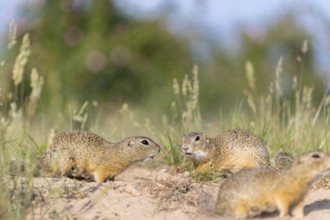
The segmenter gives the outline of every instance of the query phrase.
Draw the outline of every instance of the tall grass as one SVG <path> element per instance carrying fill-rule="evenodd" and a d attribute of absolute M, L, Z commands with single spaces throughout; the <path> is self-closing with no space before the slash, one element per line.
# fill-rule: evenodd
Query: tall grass
<path fill-rule="evenodd" d="M 191 78 L 186 74 L 180 85 L 177 79 L 173 79 L 173 89 L 175 97 L 175 101 L 172 102 L 171 107 L 171 112 L 163 116 L 162 122 L 163 126 L 162 131 L 159 131 L 161 135 L 160 136 L 161 144 L 164 146 L 163 157 L 166 162 L 171 165 L 179 165 L 183 163 L 185 158 L 182 157 L 180 148 L 182 135 L 187 132 L 195 130 L 202 130 L 202 122 L 200 109 L 198 100 L 199 96 L 199 81 L 198 77 L 199 71 L 197 65 L 195 65 L 192 70 Z"/>
<path fill-rule="evenodd" d="M 12 69 L 12 75 L 11 79 L 1 78 L 1 88 L 4 84 L 12 85 L 5 90 L 1 90 L 0 143 L 1 154 L 0 159 L 0 182 L 3 187 L 0 193 L 0 219 L 21 219 L 24 215 L 24 211 L 29 208 L 36 192 L 31 183 L 35 164 L 38 156 L 45 150 L 48 138 L 54 136 L 56 130 L 83 129 L 92 130 L 113 141 L 118 140 L 130 134 L 143 134 L 151 137 L 161 144 L 162 149 L 161 156 L 156 158 L 156 164 L 178 167 L 188 169 L 191 164 L 182 156 L 180 147 L 182 134 L 193 131 L 203 131 L 210 135 L 222 132 L 228 128 L 241 127 L 252 131 L 266 142 L 273 153 L 279 148 L 299 153 L 314 148 L 328 150 L 330 133 L 328 126 L 330 118 L 330 97 L 326 88 L 323 97 L 315 107 L 313 103 L 313 87 L 302 84 L 302 80 L 296 76 L 292 80 L 291 93 L 295 95 L 290 98 L 284 95 L 282 86 L 283 64 L 283 59 L 279 58 L 278 64 L 274 71 L 274 82 L 270 83 L 268 93 L 260 96 L 255 95 L 258 80 L 255 76 L 254 67 L 251 61 L 246 61 L 246 88 L 242 88 L 243 99 L 241 103 L 229 114 L 214 119 L 211 126 L 203 121 L 203 115 L 200 110 L 199 101 L 200 89 L 208 89 L 199 87 L 199 71 L 197 66 L 193 67 L 191 74 L 185 75 L 183 79 L 173 79 L 173 101 L 168 111 L 161 113 L 157 119 L 149 118 L 147 111 L 141 114 L 126 103 L 115 113 L 111 115 L 102 111 L 97 103 L 88 101 L 79 105 L 73 105 L 68 109 L 63 108 L 63 111 L 70 111 L 67 115 L 61 113 L 57 116 L 49 115 L 37 109 L 39 99 L 42 94 L 43 78 L 36 68 L 27 69 L 27 65 L 30 54 L 30 48 L 29 35 L 25 35 L 22 39 L 16 39 L 16 27 L 12 23 L 9 33 L 8 50 L 12 50 L 20 44 L 19 52 L 12 67 L 5 61 L 0 62 L 0 72 L 3 76 L 4 69 Z M 16 166 L 24 162 L 26 179 L 22 180 L 15 175 L 7 175 L 14 158 Z M 300 61 L 301 71 L 298 75 L 303 76 L 303 57 L 308 51 L 308 45 L 306 41 L 302 45 Z M 42 138 L 37 141 L 36 129 L 42 134 Z M 38 118 L 42 118 L 41 123 L 35 123 Z"/>
<path fill-rule="evenodd" d="M 328 127 L 330 112 L 329 99 L 330 99 L 328 87 L 324 89 L 324 94 L 321 100 L 318 100 L 318 104 L 316 107 L 312 104 L 315 103 L 313 92 L 314 90 L 313 86 L 308 86 L 303 84 L 301 79 L 305 73 L 304 72 L 302 57 L 308 52 L 307 41 L 304 41 L 301 48 L 302 55 L 297 58 L 301 66 L 301 72 L 292 78 L 292 84 L 290 89 L 293 97 L 283 94 L 282 82 L 283 68 L 283 59 L 281 56 L 275 69 L 275 81 L 269 85 L 268 93 L 259 97 L 253 96 L 255 86 L 250 82 L 255 82 L 253 71 L 253 66 L 250 62 L 246 67 L 246 75 L 249 87 L 245 90 L 246 102 L 250 110 L 250 116 L 248 117 L 249 128 L 264 139 L 272 149 L 282 148 L 286 150 L 293 151 L 299 153 L 311 149 L 319 149 L 328 150 L 329 144 L 329 139 L 330 131 Z"/>
<path fill-rule="evenodd" d="M 32 204 L 33 192 L 31 184 L 33 157 L 38 147 L 33 139 L 33 137 L 29 135 L 30 123 L 35 115 L 38 101 L 42 90 L 43 78 L 35 68 L 28 70 L 27 65 L 30 53 L 30 45 L 29 36 L 27 33 L 23 38 L 19 50 L 19 52 L 12 66 L 4 60 L 1 63 L 1 86 L 7 85 L 6 92 L 1 88 L 0 135 L 0 181 L 2 188 L 0 192 L 0 219 L 22 219 L 24 214 L 24 210 Z M 10 26 L 8 46 L 8 50 L 13 50 L 17 44 L 16 35 L 16 27 L 13 22 Z M 19 180 L 16 176 L 11 176 L 11 171 L 15 171 L 16 175 L 22 171 L 27 178 Z M 4 68 L 12 70 L 12 77 L 7 80 L 4 76 Z M 26 80 L 30 82 L 30 94 L 25 94 Z M 11 160 L 15 160 L 14 164 Z"/>

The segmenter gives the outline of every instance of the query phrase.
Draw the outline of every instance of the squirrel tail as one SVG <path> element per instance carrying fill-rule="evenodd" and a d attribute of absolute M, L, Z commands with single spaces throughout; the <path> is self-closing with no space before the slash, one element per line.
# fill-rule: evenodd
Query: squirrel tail
<path fill-rule="evenodd" d="M 295 158 L 293 154 L 288 152 L 282 151 L 277 151 L 272 158 L 270 162 L 271 162 L 271 167 L 272 167 L 278 170 L 283 170 L 288 169 L 291 165 L 292 163 Z"/>

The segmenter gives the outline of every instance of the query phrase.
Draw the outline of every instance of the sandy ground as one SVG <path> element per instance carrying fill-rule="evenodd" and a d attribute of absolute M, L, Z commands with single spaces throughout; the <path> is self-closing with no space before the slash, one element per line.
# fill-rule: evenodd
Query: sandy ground
<path fill-rule="evenodd" d="M 217 216 L 212 212 L 212 208 L 215 202 L 219 183 L 197 183 L 191 180 L 186 173 L 176 174 L 171 173 L 168 169 L 154 170 L 138 167 L 131 167 L 116 178 L 116 181 L 101 184 L 66 178 L 34 178 L 32 182 L 34 189 L 33 202 L 26 214 L 26 219 L 109 219 L 113 220 L 168 219 L 186 220 L 195 219 L 230 219 L 232 218 Z M 306 219 L 330 219 L 330 190 L 320 189 L 312 189 L 309 193 L 306 199 L 305 211 Z M 276 213 L 269 217 L 265 217 L 262 219 L 277 219 Z"/>

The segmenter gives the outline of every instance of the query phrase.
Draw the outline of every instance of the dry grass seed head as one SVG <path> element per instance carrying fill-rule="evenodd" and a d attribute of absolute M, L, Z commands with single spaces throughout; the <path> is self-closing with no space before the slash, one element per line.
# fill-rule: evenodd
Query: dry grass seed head
<path fill-rule="evenodd" d="M 256 89 L 255 88 L 255 80 L 256 82 L 255 78 L 254 67 L 251 61 L 247 60 L 245 64 L 245 68 L 246 76 L 248 83 L 249 88 L 252 90 Z"/>
<path fill-rule="evenodd" d="M 10 49 L 16 45 L 17 41 L 16 38 L 17 40 L 17 24 L 13 21 L 11 21 L 9 25 L 8 38 L 8 45 L 7 43 L 8 49 Z"/>
<path fill-rule="evenodd" d="M 281 56 L 276 67 L 275 73 L 276 77 L 275 82 L 275 90 L 278 96 L 282 96 L 283 94 L 283 92 L 281 86 L 281 75 L 283 72 L 283 57 Z"/>
<path fill-rule="evenodd" d="M 307 53 L 308 49 L 308 41 L 305 39 L 302 44 L 301 49 L 302 53 L 305 54 Z"/>
<path fill-rule="evenodd" d="M 180 95 L 180 86 L 176 78 L 174 78 L 173 81 L 173 90 L 175 95 Z"/>
<path fill-rule="evenodd" d="M 14 65 L 13 72 L 13 79 L 15 86 L 18 86 L 21 82 L 23 78 L 24 69 L 27 63 L 28 59 L 30 55 L 30 44 L 29 35 L 27 34 L 25 34 L 23 38 L 23 41 L 20 50 L 20 52 L 16 58 Z"/>

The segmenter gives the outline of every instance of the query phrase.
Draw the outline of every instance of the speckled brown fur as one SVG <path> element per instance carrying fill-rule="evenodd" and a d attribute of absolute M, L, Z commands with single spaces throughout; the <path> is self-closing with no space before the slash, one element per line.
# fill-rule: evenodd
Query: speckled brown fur
<path fill-rule="evenodd" d="M 229 171 L 231 174 L 245 168 L 260 167 L 266 167 L 269 163 L 269 157 L 267 149 L 260 139 L 247 130 L 239 129 L 234 129 L 223 133 L 213 138 L 207 137 L 205 133 L 199 132 L 192 132 L 184 135 L 182 142 L 182 152 L 195 163 L 196 171 L 202 171 L 205 169 L 210 169 L 216 171 Z"/>
<path fill-rule="evenodd" d="M 103 182 L 109 179 L 113 179 L 116 175 L 126 169 L 131 164 L 135 162 L 151 159 L 159 153 L 160 149 L 159 145 L 149 138 L 140 136 L 128 137 L 117 143 L 112 143 L 91 132 L 83 131 L 74 131 L 70 132 L 67 132 L 56 135 L 45 153 L 41 156 L 38 166 L 41 176 L 68 176 L 87 179 L 95 178 L 93 179 L 98 182 Z"/>
<path fill-rule="evenodd" d="M 229 177 L 220 187 L 215 208 L 216 212 L 222 215 L 230 215 L 239 218 L 244 218 L 257 216 L 263 212 L 272 212 L 278 209 L 281 217 L 287 216 L 290 212 L 294 216 L 300 218 L 304 217 L 303 208 L 303 200 L 311 184 L 318 178 L 327 173 L 330 167 L 330 155 L 319 151 L 314 151 L 302 155 L 296 159 L 288 170 L 278 171 L 266 168 L 256 168 L 243 170 Z"/>

